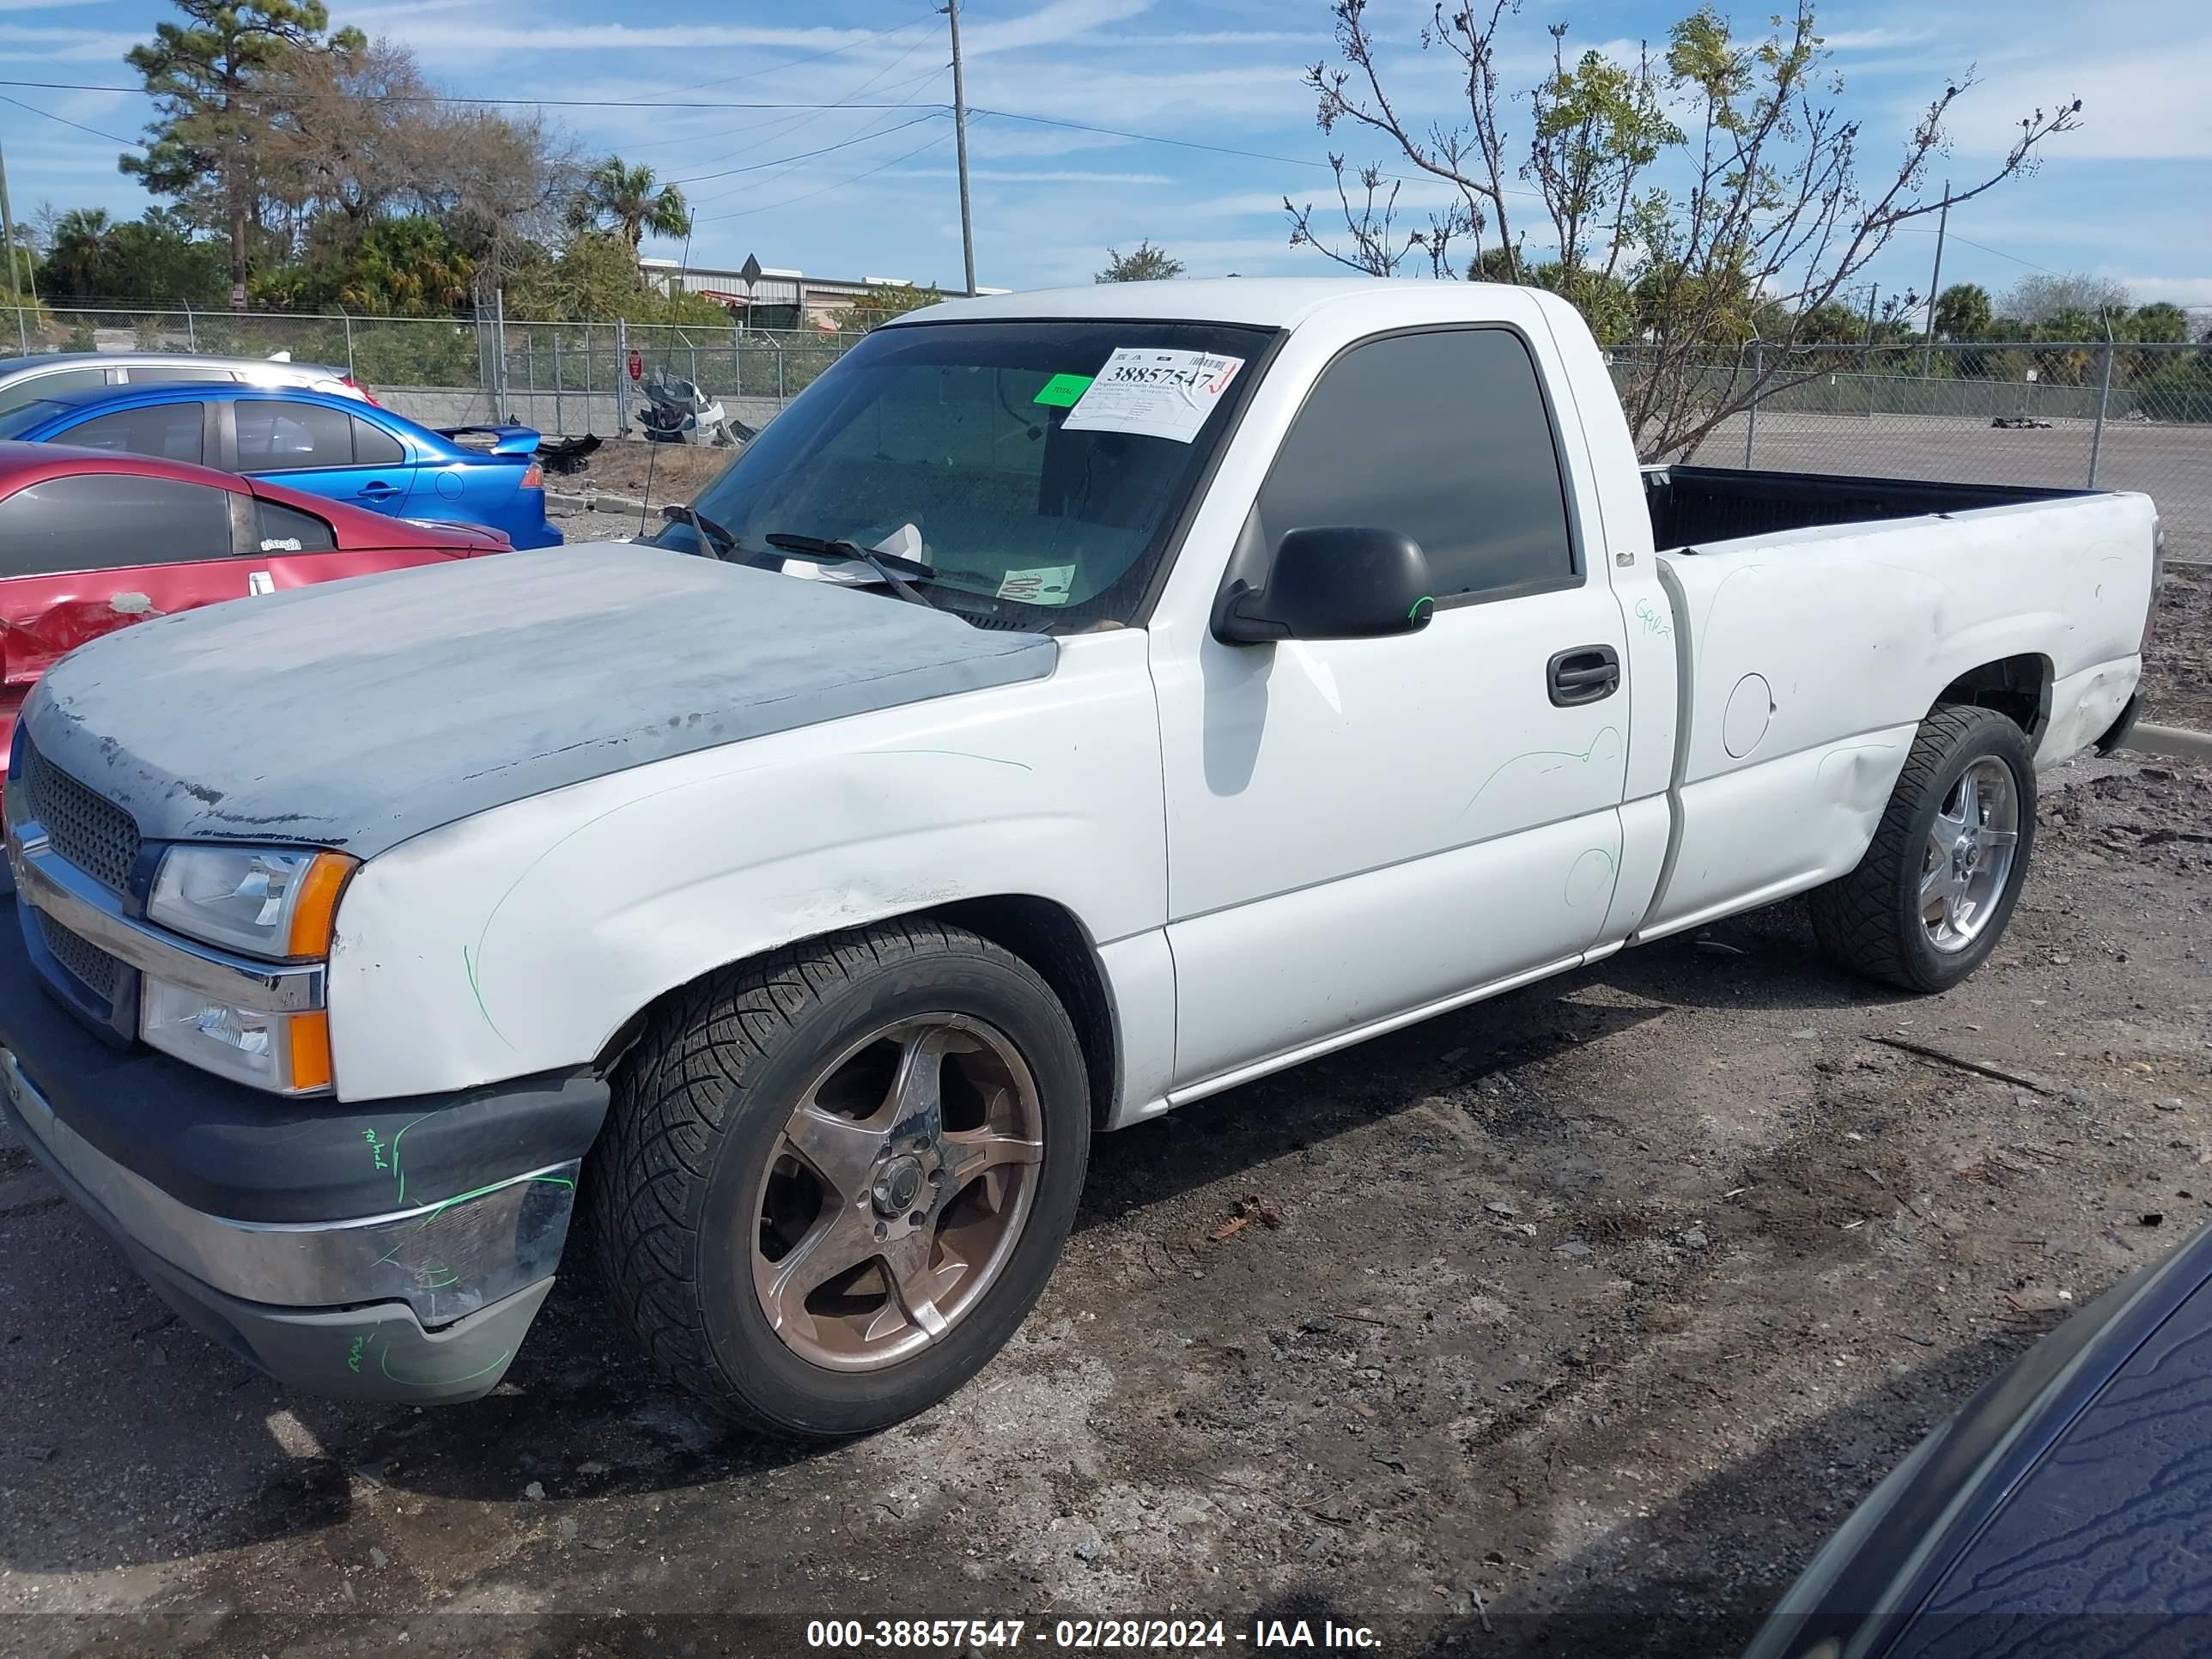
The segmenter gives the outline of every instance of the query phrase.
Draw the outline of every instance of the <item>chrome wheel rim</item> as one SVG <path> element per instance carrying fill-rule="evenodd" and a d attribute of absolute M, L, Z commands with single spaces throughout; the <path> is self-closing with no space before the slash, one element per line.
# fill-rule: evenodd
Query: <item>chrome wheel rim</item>
<path fill-rule="evenodd" d="M 773 1330 L 796 1355 L 826 1370 L 870 1370 L 903 1362 L 944 1339 L 975 1306 L 1012 1261 L 1033 1207 L 1043 1155 L 1043 1113 L 1036 1082 L 1012 1042 L 986 1021 L 942 1012 L 885 1024 L 852 1044 L 812 1079 L 783 1126 L 757 1195 L 751 1254 L 755 1294 Z"/>
<path fill-rule="evenodd" d="M 1924 849 L 1919 890 L 1919 914 L 1924 937 L 1936 951 L 1952 954 L 1970 948 L 1985 931 L 2008 884 L 2017 852 L 2021 817 L 2020 794 L 2010 769 L 1992 756 L 1975 759 L 1960 776 L 1932 822 Z"/>

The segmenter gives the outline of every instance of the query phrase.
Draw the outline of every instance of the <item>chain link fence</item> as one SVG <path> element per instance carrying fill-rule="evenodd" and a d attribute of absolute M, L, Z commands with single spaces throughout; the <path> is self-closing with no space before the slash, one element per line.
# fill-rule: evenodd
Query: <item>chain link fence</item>
<path fill-rule="evenodd" d="M 1698 465 L 1952 481 L 2143 491 L 2159 504 L 2172 557 L 2212 561 L 2212 343 L 2042 343 L 1807 348 L 1779 356 L 1753 343 L 1738 359 L 1705 365 L 1688 398 L 1692 406 L 1717 407 L 1764 375 L 1766 390 L 1753 407 L 1721 421 L 1688 458 Z M 1611 354 L 1615 382 L 1627 397 L 1652 368 L 1648 354 L 1626 347 Z"/>
<path fill-rule="evenodd" d="M 635 428 L 641 394 L 629 369 L 635 353 L 641 379 L 659 368 L 699 386 L 748 426 L 763 425 L 861 337 L 854 333 L 630 324 L 620 319 L 591 323 L 504 322 L 494 316 L 456 319 L 143 309 L 10 307 L 0 323 L 0 349 L 27 355 L 58 351 L 157 351 L 264 357 L 286 354 L 295 362 L 322 363 L 355 378 L 395 410 L 435 428 L 513 419 L 552 434 L 615 434 Z"/>
<path fill-rule="evenodd" d="M 1754 407 L 1722 421 L 1695 448 L 1696 463 L 1775 470 L 2144 491 L 2159 503 L 2175 558 L 2212 561 L 2212 344 L 2100 342 L 1812 347 L 1777 355 L 1759 345 L 1698 369 L 1688 401 L 1710 410 L 1763 376 L 1767 388 Z M 434 427 L 514 419 L 554 435 L 635 430 L 641 395 L 629 370 L 634 355 L 641 379 L 659 369 L 698 386 L 747 426 L 762 426 L 860 337 L 860 334 L 609 322 L 558 323 L 118 308 L 74 309 L 36 306 L 0 319 L 0 352 L 9 332 L 19 352 L 175 350 L 317 362 L 351 374 L 389 406 Z M 1652 369 L 1650 354 L 1632 346 L 1612 353 L 1613 374 L 1626 395 Z"/>

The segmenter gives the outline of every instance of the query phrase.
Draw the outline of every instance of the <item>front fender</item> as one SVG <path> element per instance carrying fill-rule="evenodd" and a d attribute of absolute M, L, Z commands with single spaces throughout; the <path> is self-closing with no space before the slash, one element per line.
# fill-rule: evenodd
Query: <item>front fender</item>
<path fill-rule="evenodd" d="M 1103 945 L 1164 923 L 1164 836 L 1158 729 L 1141 632 L 1070 640 L 1053 678 L 856 717 L 653 763 L 496 809 L 423 836 L 368 862 L 349 887 L 339 915 L 330 994 L 337 1091 L 347 1101 L 463 1087 L 592 1061 L 623 1024 L 657 998 L 714 969 L 799 940 L 974 897 L 1022 893 L 1061 904 Z"/>

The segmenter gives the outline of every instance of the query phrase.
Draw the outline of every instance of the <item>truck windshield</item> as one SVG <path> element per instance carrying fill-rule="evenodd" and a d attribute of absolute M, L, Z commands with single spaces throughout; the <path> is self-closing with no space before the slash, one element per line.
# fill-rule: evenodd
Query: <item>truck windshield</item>
<path fill-rule="evenodd" d="M 909 324 L 873 332 L 797 398 L 696 501 L 697 511 L 732 534 L 738 546 L 721 556 L 775 568 L 780 557 L 767 538 L 775 533 L 884 549 L 928 566 L 927 598 L 979 624 L 1065 633 L 1134 620 L 1193 488 L 1248 393 L 1271 331 L 1224 325 L 1063 319 L 1040 322 Z M 675 519 L 653 538 L 660 545 L 707 552 L 693 524 Z"/>

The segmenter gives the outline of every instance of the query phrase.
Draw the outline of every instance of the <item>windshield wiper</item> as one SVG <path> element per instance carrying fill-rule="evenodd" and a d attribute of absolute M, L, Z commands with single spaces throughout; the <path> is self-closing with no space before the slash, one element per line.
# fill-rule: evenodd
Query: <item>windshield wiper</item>
<path fill-rule="evenodd" d="M 733 534 L 688 504 L 665 504 L 662 509 L 664 520 L 670 522 L 684 521 L 691 525 L 715 556 L 720 558 L 739 550 L 738 541 Z"/>
<path fill-rule="evenodd" d="M 906 579 L 935 580 L 938 572 L 927 563 L 888 552 L 864 548 L 854 543 L 783 532 L 772 532 L 763 538 L 769 545 L 791 556 L 823 565 L 855 562 L 868 565 L 902 597 L 929 608 L 940 608 Z"/>

